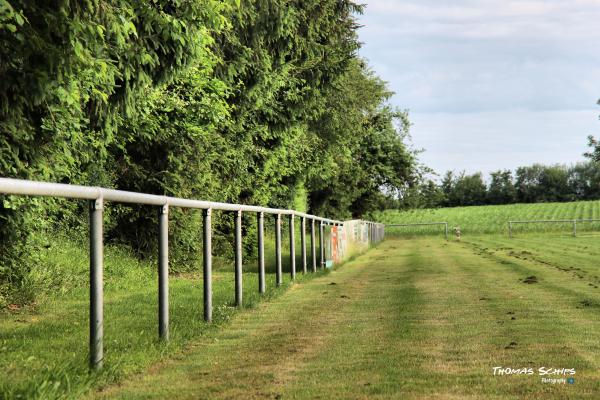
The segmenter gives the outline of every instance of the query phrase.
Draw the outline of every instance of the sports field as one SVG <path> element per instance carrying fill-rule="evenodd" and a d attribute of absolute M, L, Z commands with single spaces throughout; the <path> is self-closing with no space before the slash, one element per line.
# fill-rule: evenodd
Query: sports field
<path fill-rule="evenodd" d="M 232 291 L 229 272 L 216 273 L 217 322 L 212 328 L 201 321 L 199 276 L 181 276 L 173 279 L 173 343 L 165 347 L 156 342 L 154 314 L 155 298 L 152 275 L 130 275 L 107 281 L 107 368 L 100 375 L 86 374 L 86 313 L 85 288 L 31 308 L 3 313 L 0 320 L 3 375 L 0 379 L 4 398 L 81 398 L 160 399 L 235 398 L 364 399 L 368 398 L 513 399 L 595 399 L 600 391 L 600 302 L 599 239 L 593 236 L 574 238 L 565 235 L 531 234 L 510 240 L 504 236 L 467 236 L 461 242 L 445 241 L 440 237 L 392 238 L 332 272 L 299 281 L 258 304 L 252 274 L 248 274 L 247 298 L 251 308 L 236 312 L 228 305 Z M 494 374 L 494 367 L 511 368 L 522 373 L 507 375 Z M 117 258 L 108 260 L 109 271 L 116 271 Z"/>
<path fill-rule="evenodd" d="M 388 240 L 372 251 L 328 275 L 297 285 L 278 299 L 235 317 L 227 327 L 196 342 L 176 357 L 155 365 L 149 372 L 104 390 L 90 393 L 89 398 L 241 398 L 361 399 L 365 398 L 516 399 L 594 399 L 600 392 L 600 272 L 596 261 L 600 253 L 597 239 L 548 238 L 538 237 L 509 240 L 504 238 L 484 237 L 449 243 L 433 238 Z M 494 367 L 531 370 L 531 374 L 494 375 Z"/>

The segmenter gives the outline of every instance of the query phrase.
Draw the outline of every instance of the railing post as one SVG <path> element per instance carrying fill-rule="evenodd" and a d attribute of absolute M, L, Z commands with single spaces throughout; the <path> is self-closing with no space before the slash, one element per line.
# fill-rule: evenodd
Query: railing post
<path fill-rule="evenodd" d="M 289 248 L 290 254 L 289 253 L 290 261 L 290 276 L 293 281 L 296 275 L 296 268 L 295 245 L 295 236 L 294 215 L 290 213 L 289 218 L 289 232 L 290 250 Z"/>
<path fill-rule="evenodd" d="M 339 258 L 339 248 L 340 250 L 339 244 L 340 242 L 339 227 L 338 223 L 333 223 L 332 228 L 332 229 L 335 228 L 336 232 L 336 240 L 334 244 L 333 239 L 333 235 L 330 236 L 330 241 L 333 251 L 333 248 L 335 245 L 336 252 Z M 333 257 L 333 252 L 332 250 L 332 261 L 335 265 L 336 260 Z"/>
<path fill-rule="evenodd" d="M 512 223 L 510 220 L 508 223 L 509 227 L 508 225 L 509 231 L 509 238 L 512 238 Z"/>
<path fill-rule="evenodd" d="M 204 221 L 204 233 L 203 238 L 204 242 L 203 251 L 203 274 L 204 296 L 204 320 L 208 322 L 212 322 L 212 220 L 212 211 L 210 208 L 203 210 Z"/>
<path fill-rule="evenodd" d="M 238 308 L 242 306 L 242 295 L 243 291 L 242 282 L 242 211 L 237 211 L 235 222 L 235 304 Z"/>
<path fill-rule="evenodd" d="M 103 359 L 103 198 L 89 201 L 90 244 L 90 361 L 90 368 L 97 370 L 102 367 Z"/>
<path fill-rule="evenodd" d="M 374 242 L 374 236 L 373 223 L 369 223 L 370 227 L 370 230 L 371 244 L 375 243 Z"/>
<path fill-rule="evenodd" d="M 445 223 L 445 240 L 448 240 L 448 225 L 449 224 Z"/>
<path fill-rule="evenodd" d="M 321 268 L 325 268 L 325 263 L 326 265 L 325 258 L 324 237 L 324 225 L 323 221 L 320 221 L 319 224 L 320 229 L 319 230 L 320 253 L 320 266 Z"/>
<path fill-rule="evenodd" d="M 576 237 L 577 235 L 577 220 L 573 220 L 573 236 Z"/>
<path fill-rule="evenodd" d="M 312 269 L 311 267 L 312 272 L 316 272 L 317 270 L 316 246 L 315 227 L 315 218 L 311 219 L 311 226 L 310 230 L 311 236 L 311 257 Z"/>
<path fill-rule="evenodd" d="M 281 286 L 283 282 L 282 279 L 282 267 L 281 244 L 281 215 L 277 213 L 276 218 L 276 286 Z"/>
<path fill-rule="evenodd" d="M 168 217 L 169 205 L 164 205 L 159 208 L 158 216 L 159 218 L 159 227 L 158 253 L 159 257 L 158 274 L 158 286 L 159 308 L 158 312 L 159 326 L 159 338 L 164 341 L 169 341 L 169 274 L 168 251 Z"/>
<path fill-rule="evenodd" d="M 302 266 L 302 270 L 305 275 L 307 272 L 307 259 L 306 238 L 306 217 L 302 216 L 301 219 L 301 246 Z"/>
<path fill-rule="evenodd" d="M 264 213 L 262 212 L 257 213 L 258 225 L 258 271 L 259 293 L 265 293 L 265 268 L 264 245 Z"/>

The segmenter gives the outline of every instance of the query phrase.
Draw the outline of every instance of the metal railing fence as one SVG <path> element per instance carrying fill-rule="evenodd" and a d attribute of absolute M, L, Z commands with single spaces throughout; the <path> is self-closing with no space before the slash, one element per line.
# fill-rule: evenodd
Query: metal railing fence
<path fill-rule="evenodd" d="M 310 232 L 311 272 L 317 272 L 316 232 L 315 225 L 319 223 L 319 267 L 324 268 L 326 263 L 324 248 L 324 225 L 343 226 L 344 222 L 290 210 L 247 205 L 187 199 L 94 187 L 4 178 L 0 178 L 0 194 L 51 197 L 88 200 L 89 204 L 90 276 L 90 368 L 101 369 L 103 360 L 103 327 L 104 323 L 103 274 L 103 213 L 105 202 L 114 202 L 157 206 L 158 214 L 158 330 L 160 340 L 169 341 L 169 285 L 168 281 L 169 273 L 168 215 L 170 207 L 201 209 L 203 213 L 203 280 L 204 320 L 210 323 L 212 318 L 212 209 L 237 213 L 235 220 L 235 269 L 235 305 L 242 306 L 242 212 L 256 213 L 257 217 L 258 272 L 259 290 L 261 294 L 265 292 L 264 217 L 266 213 L 275 217 L 276 277 L 276 286 L 283 284 L 282 258 L 281 247 L 282 243 L 281 228 L 282 215 L 289 219 L 289 241 L 290 272 L 291 280 L 295 279 L 296 273 L 295 236 L 294 220 L 297 216 L 301 221 L 301 246 L 302 272 L 308 271 L 307 258 L 306 222 L 310 219 Z M 368 228 L 368 244 L 384 240 L 384 225 L 368 221 L 362 221 Z"/>

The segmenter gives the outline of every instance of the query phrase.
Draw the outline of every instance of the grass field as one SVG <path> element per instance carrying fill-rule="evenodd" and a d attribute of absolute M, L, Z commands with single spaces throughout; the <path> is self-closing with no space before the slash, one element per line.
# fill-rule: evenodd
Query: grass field
<path fill-rule="evenodd" d="M 600 201 L 581 201 L 583 202 L 521 204 L 494 206 L 480 206 L 399 211 L 389 210 L 375 214 L 375 220 L 386 223 L 409 223 L 446 221 L 450 227 L 460 226 L 462 234 L 480 234 L 484 233 L 497 234 L 508 234 L 508 220 L 578 219 L 600 219 Z M 515 234 L 526 232 L 561 232 L 567 234 L 572 233 L 572 223 L 562 224 L 538 224 L 518 225 L 513 227 Z M 430 234 L 434 232 L 443 232 L 443 227 L 401 228 L 388 228 L 388 234 L 393 232 L 417 234 Z M 578 223 L 577 232 L 600 232 L 600 222 Z"/>
<path fill-rule="evenodd" d="M 213 290 L 214 322 L 211 326 L 203 321 L 203 285 L 201 272 L 170 277 L 170 343 L 166 345 L 158 342 L 157 313 L 157 278 L 155 262 L 140 261 L 124 248 L 109 246 L 105 249 L 105 369 L 99 374 L 88 374 L 89 302 L 88 278 L 89 274 L 87 245 L 69 241 L 58 235 L 44 253 L 39 255 L 40 263 L 30 277 L 39 284 L 32 286 L 39 292 L 35 303 L 22 308 L 8 307 L 0 312 L 0 399 L 24 398 L 31 399 L 77 398 L 91 387 L 118 381 L 132 373 L 139 372 L 179 350 L 192 340 L 217 330 L 237 312 L 233 306 L 234 292 L 233 265 L 217 268 L 213 274 Z M 267 272 L 267 293 L 259 297 L 256 265 L 250 261 L 244 266 L 243 299 L 245 308 L 255 307 L 260 301 L 277 296 L 289 286 L 288 259 L 283 248 L 284 285 L 280 290 L 275 289 L 273 244 L 268 240 L 265 248 Z M 303 277 L 300 272 L 297 280 L 310 279 L 314 274 Z"/>
<path fill-rule="evenodd" d="M 176 357 L 159 363 L 145 373 L 125 382 L 88 393 L 88 398 L 125 399 L 267 398 L 328 399 L 596 399 L 600 389 L 600 343 L 597 339 L 600 328 L 600 295 L 595 238 L 546 238 L 508 239 L 497 237 L 480 237 L 464 242 L 446 242 L 438 238 L 392 239 L 330 274 L 298 285 L 277 299 L 234 317 L 228 326 L 202 338 Z M 494 367 L 532 370 L 532 375 L 494 375 Z M 542 378 L 563 379 L 574 377 L 574 383 L 543 383 Z M 555 374 L 562 368 L 576 370 L 574 375 Z M 552 373 L 540 376 L 540 368 Z"/>
<path fill-rule="evenodd" d="M 376 248 L 326 275 L 310 275 L 289 286 L 288 274 L 284 275 L 288 290 L 273 290 L 273 276 L 269 274 L 267 302 L 259 302 L 253 265 L 244 276 L 245 309 L 238 313 L 233 307 L 233 269 L 219 269 L 214 274 L 215 325 L 202 322 L 202 280 L 198 273 L 171 278 L 171 344 L 161 345 L 157 339 L 155 266 L 137 260 L 118 248 L 106 249 L 105 330 L 106 369 L 97 375 L 87 373 L 88 307 L 86 250 L 73 244 L 50 253 L 56 263 L 67 263 L 73 267 L 72 289 L 45 295 L 35 306 L 0 312 L 0 398 L 111 398 L 132 399 L 261 398 L 338 399 L 390 398 L 489 399 L 595 399 L 600 391 L 600 272 L 597 261 L 600 254 L 599 237 L 548 234 L 522 234 L 513 240 L 501 235 L 466 235 L 461 243 L 432 236 L 407 238 L 391 237 Z M 532 375 L 494 375 L 494 367 L 531 368 Z M 575 375 L 539 375 L 538 369 L 575 369 Z M 542 378 L 575 378 L 574 384 L 542 383 Z"/>

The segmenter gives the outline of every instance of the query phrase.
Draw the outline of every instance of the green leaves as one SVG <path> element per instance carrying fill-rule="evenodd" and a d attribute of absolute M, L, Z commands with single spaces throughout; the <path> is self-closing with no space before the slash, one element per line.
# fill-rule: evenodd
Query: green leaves
<path fill-rule="evenodd" d="M 214 0 L 166 1 L 117 0 L 74 2 L 0 1 L 0 132 L 0 175 L 103 186 L 175 196 L 286 207 L 310 198 L 309 211 L 338 216 L 368 212 L 380 199 L 382 189 L 395 190 L 410 179 L 414 160 L 394 122 L 406 127 L 406 116 L 384 106 L 390 91 L 354 56 L 358 48 L 355 15 L 361 8 L 348 0 L 313 0 L 294 2 L 279 0 Z M 129 243 L 143 254 L 151 254 L 156 244 L 154 209 L 116 206 L 107 220 L 107 236 Z M 72 217 L 83 211 L 76 207 L 64 212 L 43 203 L 18 217 L 13 207 L 0 208 L 0 217 L 12 222 L 0 226 L 2 251 L 12 248 L 15 260 L 22 256 L 13 249 L 27 247 L 29 231 L 35 231 L 35 222 L 59 213 Z M 185 213 L 172 213 L 172 220 L 180 230 L 173 241 L 175 259 L 193 264 L 197 251 L 196 223 Z M 223 244 L 230 228 L 226 220 L 215 228 L 223 233 Z M 14 230 L 24 234 L 10 236 Z"/>

